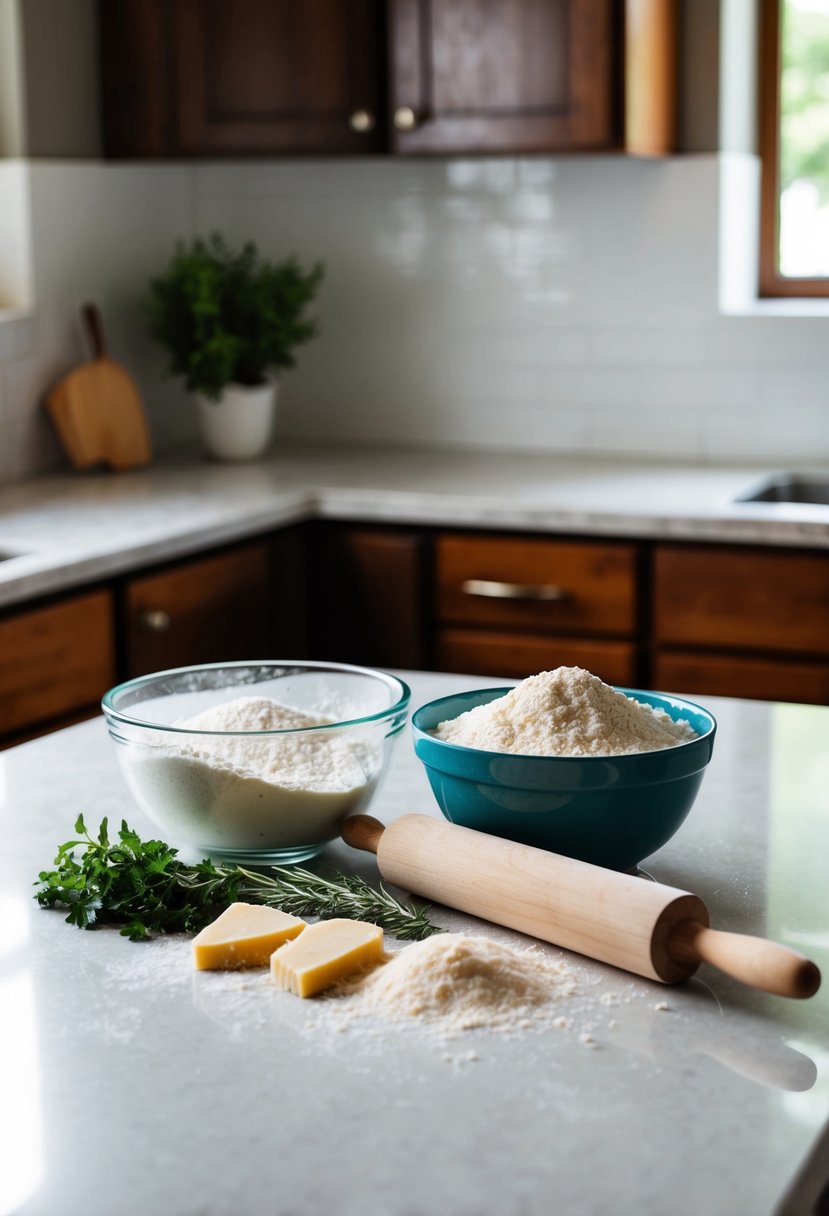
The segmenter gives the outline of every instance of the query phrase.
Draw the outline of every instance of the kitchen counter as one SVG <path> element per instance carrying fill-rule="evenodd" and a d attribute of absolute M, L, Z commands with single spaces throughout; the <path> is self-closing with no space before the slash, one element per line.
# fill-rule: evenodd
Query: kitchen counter
<path fill-rule="evenodd" d="M 829 548 L 829 506 L 736 503 L 734 499 L 775 471 L 767 468 L 717 467 L 586 461 L 558 457 L 376 448 L 366 449 L 283 445 L 266 461 L 241 465 L 210 464 L 197 454 L 163 458 L 145 470 L 128 473 L 63 474 L 36 479 L 0 490 L 0 558 L 0 605 L 16 603 L 243 538 L 294 522 L 317 517 L 421 525 L 475 527 L 584 535 L 657 538 Z"/>
<path fill-rule="evenodd" d="M 635 1211 L 642 1216 L 787 1216 L 812 1212 L 829 1175 L 829 978 L 816 996 L 802 1003 L 753 992 L 705 966 L 686 984 L 670 988 L 568 954 L 579 989 L 562 1009 L 567 1025 L 541 1034 L 525 1030 L 508 1037 L 481 1030 L 444 1042 L 417 1028 L 329 1031 L 320 1005 L 270 990 L 264 977 L 192 972 L 187 941 L 175 938 L 134 945 L 111 930 L 80 932 L 32 901 L 32 883 L 82 811 L 89 826 L 126 817 L 143 835 L 152 829 L 129 797 L 101 719 L 4 752 L 2 818 L 4 880 L 0 903 L 0 1212 L 32 1216 L 111 1216 L 123 1213 L 186 1216 L 263 1212 L 276 1216 L 589 1216 Z M 706 901 L 715 927 L 763 934 L 811 954 L 829 977 L 829 823 L 824 799 L 829 708 L 709 699 L 719 724 L 715 753 L 693 811 L 675 838 L 643 866 L 653 878 L 696 892 Z M 371 810 L 386 821 L 413 810 L 438 814 L 406 730 L 398 740 L 391 770 Z M 413 705 L 478 683 L 459 676 L 412 674 Z M 436 908 L 438 924 L 528 945 L 521 936 Z M 325 851 L 326 861 L 377 878 L 373 859 L 336 844 Z"/>

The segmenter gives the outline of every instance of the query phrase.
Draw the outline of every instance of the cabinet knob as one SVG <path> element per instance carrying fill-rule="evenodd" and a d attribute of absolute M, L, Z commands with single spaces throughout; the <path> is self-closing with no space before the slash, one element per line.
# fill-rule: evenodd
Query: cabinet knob
<path fill-rule="evenodd" d="M 418 120 L 415 112 L 410 106 L 400 106 L 395 109 L 393 116 L 393 122 L 396 129 L 402 131 L 412 131 L 418 124 Z"/>
<path fill-rule="evenodd" d="M 171 625 L 171 617 L 165 610 L 145 610 L 139 617 L 139 624 L 141 628 L 149 632 L 156 633 L 162 633 L 167 631 Z"/>
<path fill-rule="evenodd" d="M 364 109 L 357 109 L 349 116 L 349 125 L 352 130 L 358 133 L 366 133 L 372 131 L 375 126 L 375 116 L 370 110 Z"/>

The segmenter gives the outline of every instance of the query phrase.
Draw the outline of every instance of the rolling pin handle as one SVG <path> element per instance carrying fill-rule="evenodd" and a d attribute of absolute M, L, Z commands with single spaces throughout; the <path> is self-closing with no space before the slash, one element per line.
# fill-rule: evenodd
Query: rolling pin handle
<path fill-rule="evenodd" d="M 359 814 L 347 818 L 344 822 L 341 829 L 341 836 L 345 843 L 354 848 L 373 853 L 377 853 L 381 836 L 385 830 L 385 826 L 378 820 L 370 816 Z"/>
<path fill-rule="evenodd" d="M 816 964 L 805 956 L 781 944 L 750 936 L 711 929 L 694 920 L 684 920 L 673 929 L 668 944 L 669 954 L 678 959 L 693 962 L 708 962 L 730 976 L 752 987 L 778 995 L 803 999 L 812 996 L 820 987 L 821 975 Z"/>
<path fill-rule="evenodd" d="M 96 305 L 92 303 L 85 303 L 82 309 L 82 316 L 91 344 L 94 355 L 98 359 L 106 354 L 106 344 L 101 315 Z"/>

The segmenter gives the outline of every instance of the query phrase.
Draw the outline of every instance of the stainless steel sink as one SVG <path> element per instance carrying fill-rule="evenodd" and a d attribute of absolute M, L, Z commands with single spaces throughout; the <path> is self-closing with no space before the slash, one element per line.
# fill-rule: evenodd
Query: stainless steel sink
<path fill-rule="evenodd" d="M 778 503 L 794 503 L 829 506 L 829 479 L 788 473 L 774 476 L 745 494 L 738 496 L 735 502 Z"/>

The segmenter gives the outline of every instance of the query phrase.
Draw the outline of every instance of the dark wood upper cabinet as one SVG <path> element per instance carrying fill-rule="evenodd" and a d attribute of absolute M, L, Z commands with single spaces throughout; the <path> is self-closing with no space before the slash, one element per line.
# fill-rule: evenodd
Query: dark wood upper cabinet
<path fill-rule="evenodd" d="M 379 4 L 373 0 L 301 0 L 177 0 L 174 8 L 173 34 L 177 145 L 184 154 L 253 154 L 277 151 L 358 152 L 376 151 L 381 145 L 380 104 L 381 58 Z"/>
<path fill-rule="evenodd" d="M 618 67 L 621 49 L 616 0 L 301 0 L 99 0 L 104 148 L 113 157 L 237 156 L 395 152 L 401 154 L 554 152 L 619 146 Z"/>
<path fill-rule="evenodd" d="M 393 151 L 400 153 L 531 152 L 608 148 L 616 141 L 615 69 L 617 36 L 614 20 L 615 5 L 608 0 L 391 0 L 389 37 L 390 61 L 389 97 Z"/>
<path fill-rule="evenodd" d="M 209 0 L 99 0 L 104 152 L 111 157 L 224 156 L 314 153 L 358 153 L 378 151 L 384 143 L 382 86 L 384 52 L 383 0 Z"/>

